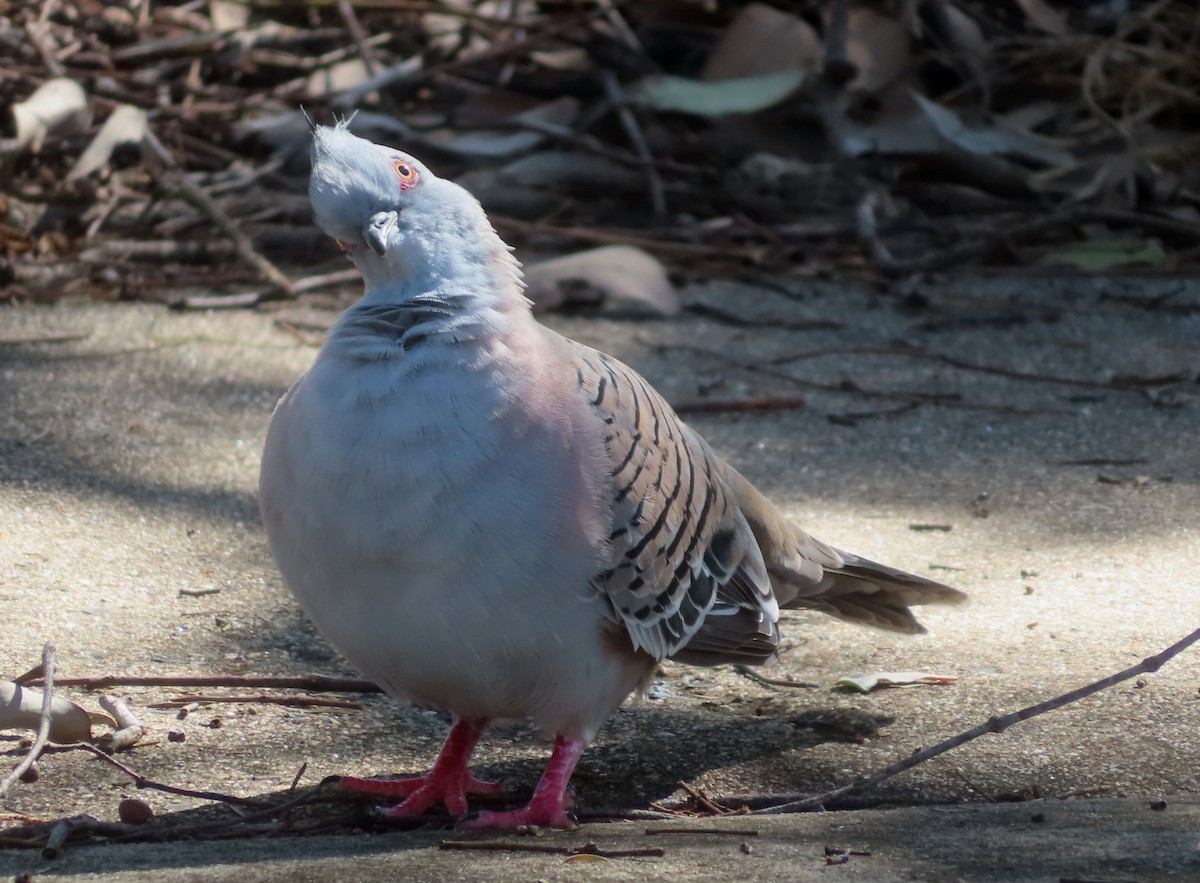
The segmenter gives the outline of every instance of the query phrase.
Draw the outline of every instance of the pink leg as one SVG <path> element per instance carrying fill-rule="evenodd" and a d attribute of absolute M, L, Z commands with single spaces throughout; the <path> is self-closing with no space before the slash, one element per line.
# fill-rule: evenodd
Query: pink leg
<path fill-rule="evenodd" d="M 505 812 L 483 811 L 475 818 L 459 824 L 463 829 L 515 828 L 523 826 L 535 826 L 570 829 L 576 827 L 576 823 L 567 813 L 567 802 L 566 789 L 570 778 L 588 742 L 583 739 L 569 739 L 560 734 L 556 739 L 550 760 L 529 804 L 524 809 Z"/>
<path fill-rule="evenodd" d="M 456 719 L 432 769 L 425 775 L 401 779 L 382 779 L 341 777 L 340 784 L 341 789 L 381 796 L 405 796 L 404 801 L 386 811 L 385 816 L 393 818 L 406 818 L 420 815 L 436 804 L 442 803 L 452 815 L 461 815 L 467 812 L 467 794 L 498 794 L 502 789 L 500 784 L 478 780 L 469 773 L 468 765 L 472 752 L 488 722 L 484 720 L 466 720 Z"/>

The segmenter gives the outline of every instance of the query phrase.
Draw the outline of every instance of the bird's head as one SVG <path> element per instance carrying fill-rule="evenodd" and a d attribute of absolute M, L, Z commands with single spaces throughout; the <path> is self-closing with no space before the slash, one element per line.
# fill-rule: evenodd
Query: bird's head
<path fill-rule="evenodd" d="M 407 153 L 360 138 L 343 122 L 331 127 L 318 126 L 314 129 L 309 194 L 318 225 L 343 248 L 362 273 L 369 289 L 385 286 L 392 289 L 436 286 L 442 279 L 463 279 L 499 260 L 513 266 L 508 250 L 492 228 L 477 200 L 459 185 L 434 175 L 425 165 Z"/>

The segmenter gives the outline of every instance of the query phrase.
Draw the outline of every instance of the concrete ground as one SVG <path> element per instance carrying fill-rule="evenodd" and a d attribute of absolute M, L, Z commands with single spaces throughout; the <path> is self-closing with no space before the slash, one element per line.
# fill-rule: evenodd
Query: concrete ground
<path fill-rule="evenodd" d="M 666 666 L 645 700 L 625 706 L 584 759 L 575 780 L 578 810 L 588 816 L 687 801 L 681 784 L 736 803 L 825 791 L 979 723 L 1125 668 L 1200 627 L 1200 400 L 1197 396 L 1200 284 L 1190 281 L 1074 278 L 943 281 L 903 301 L 850 286 L 808 282 L 766 287 L 711 283 L 685 292 L 694 310 L 680 320 L 551 317 L 549 323 L 638 367 L 672 400 L 807 395 L 806 409 L 696 415 L 687 419 L 790 515 L 825 541 L 964 588 L 971 606 L 922 614 L 932 634 L 915 639 L 880 635 L 807 614 L 788 614 L 783 657 L 764 674 L 819 684 L 816 689 L 765 687 L 732 671 Z M 38 662 L 43 641 L 55 641 L 62 675 L 352 674 L 300 615 L 271 563 L 254 501 L 259 451 L 273 402 L 315 354 L 307 329 L 330 324 L 334 303 L 309 300 L 267 311 L 193 314 L 128 304 L 0 308 L 0 679 L 17 675 Z M 1200 651 L 1189 650 L 1154 673 L 946 754 L 860 796 L 853 812 L 679 821 L 696 833 L 646 836 L 666 822 L 586 823 L 581 830 L 502 842 L 665 850 L 665 855 L 583 862 L 545 853 L 437 849 L 454 832 L 421 830 L 189 843 L 69 846 L 54 860 L 0 843 L 0 874 L 73 875 L 95 880 L 526 879 L 694 879 L 1143 880 L 1200 878 Z M 429 764 L 446 729 L 439 716 L 366 695 L 362 711 L 201 704 L 188 715 L 151 707 L 181 690 L 113 689 L 144 718 L 152 738 L 120 758 L 139 773 L 173 785 L 257 797 L 280 793 L 306 765 L 300 788 L 335 773 L 416 772 Z M 13 788 L 0 806 L 0 829 L 80 812 L 113 821 L 121 797 L 142 796 L 166 820 L 189 818 L 204 801 L 136 789 L 120 771 L 78 751 L 44 757 L 39 782 Z M 523 722 L 498 725 L 481 744 L 477 766 L 527 795 L 549 750 Z M 958 676 L 957 684 L 849 695 L 830 690 L 841 675 L 905 669 Z M 17 733 L 0 733 L 0 752 L 9 763 L 22 755 Z M 92 709 L 96 695 L 62 690 Z"/>

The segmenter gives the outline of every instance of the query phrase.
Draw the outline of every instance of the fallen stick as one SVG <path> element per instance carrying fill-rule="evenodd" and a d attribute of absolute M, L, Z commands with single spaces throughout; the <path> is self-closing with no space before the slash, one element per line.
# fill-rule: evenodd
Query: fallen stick
<path fill-rule="evenodd" d="M 819 689 L 821 685 L 816 683 L 797 681 L 792 681 L 765 676 L 746 665 L 734 664 L 733 668 L 737 673 L 748 679 L 761 685 L 774 688 L 811 689 Z"/>
<path fill-rule="evenodd" d="M 123 701 L 107 695 L 101 695 L 99 702 L 102 708 L 112 716 L 119 726 L 114 732 L 103 737 L 98 741 L 107 752 L 113 753 L 133 747 L 145 734 L 145 728 L 137 717 Z"/>
<path fill-rule="evenodd" d="M 95 746 L 86 742 L 79 742 L 64 746 L 60 746 L 60 750 L 81 750 L 89 752 L 132 778 L 135 788 L 155 790 L 186 797 L 208 800 L 256 808 L 263 808 L 265 803 L 262 799 L 240 797 L 219 792 L 192 789 L 169 785 L 151 779 L 140 774 Z"/>
<path fill-rule="evenodd" d="M 301 689 L 319 692 L 337 692 L 382 693 L 382 689 L 372 682 L 360 679 L 334 677 L 315 675 L 298 677 L 221 675 L 209 676 L 110 676 L 57 678 L 56 683 L 60 686 L 80 687 L 87 690 L 103 690 L 115 687 L 139 686 L 144 687 L 176 687 L 183 688 L 206 687 Z M 42 676 L 38 674 L 16 679 L 20 683 L 30 686 L 42 686 Z"/>
<path fill-rule="evenodd" d="M 648 828 L 643 832 L 647 836 L 687 834 L 752 837 L 759 836 L 759 831 L 755 829 L 726 829 L 711 827 L 662 827 L 660 828 Z"/>
<path fill-rule="evenodd" d="M 149 708 L 176 708 L 192 704 L 241 703 L 246 704 L 271 704 L 292 707 L 326 707 L 356 710 L 363 708 L 361 703 L 341 699 L 307 696 L 282 696 L 261 694 L 245 695 L 188 694 L 149 704 Z"/>
<path fill-rule="evenodd" d="M 43 335 L 37 335 L 6 337 L 0 338 L 0 346 L 50 343 L 51 344 L 74 342 L 88 339 L 92 335 L 91 331 L 78 333 L 51 333 Z"/>
<path fill-rule="evenodd" d="M 500 841 L 468 841 L 442 840 L 439 845 L 440 850 L 464 850 L 521 852 L 573 856 L 595 856 L 605 858 L 640 857 L 663 857 L 666 851 L 661 847 L 653 847 L 622 850 L 602 850 L 593 842 L 577 848 L 539 844 L 515 843 Z"/>
<path fill-rule="evenodd" d="M 249 238 L 224 211 L 207 192 L 189 179 L 179 168 L 173 157 L 151 130 L 147 128 L 144 141 L 164 167 L 162 171 L 151 168 L 167 190 L 176 190 L 190 203 L 208 217 L 229 240 L 240 258 L 257 271 L 262 278 L 272 286 L 282 298 L 293 299 L 296 293 L 290 280 L 272 263 L 258 252 Z"/>
<path fill-rule="evenodd" d="M 679 242 L 655 239 L 602 228 L 562 227 L 551 224 L 500 216 L 491 216 L 495 227 L 512 231 L 518 234 L 542 234 L 601 244 L 626 244 L 661 254 L 700 257 L 713 257 L 714 247 L 708 244 Z M 767 247 L 722 246 L 720 254 L 724 257 L 760 264 L 768 257 Z"/>
<path fill-rule="evenodd" d="M 641 161 L 646 180 L 653 212 L 657 218 L 666 217 L 667 209 L 663 184 L 655 165 L 652 152 L 616 76 L 609 70 L 604 70 L 601 75 L 607 97 L 612 105 L 624 130 L 632 148 Z M 619 13 L 609 5 L 607 9 L 619 18 Z"/>
<path fill-rule="evenodd" d="M 752 811 L 751 815 L 779 814 L 815 810 L 830 802 L 877 785 L 911 768 L 989 733 L 1001 733 L 1013 725 L 1075 702 L 1141 674 L 1155 672 L 1165 663 L 1188 647 L 1200 640 L 1200 628 L 1157 654 L 1146 658 L 1136 665 L 1062 695 L 1002 716 L 989 718 L 986 722 L 926 749 L 920 750 L 892 765 L 847 785 L 810 797 Z"/>

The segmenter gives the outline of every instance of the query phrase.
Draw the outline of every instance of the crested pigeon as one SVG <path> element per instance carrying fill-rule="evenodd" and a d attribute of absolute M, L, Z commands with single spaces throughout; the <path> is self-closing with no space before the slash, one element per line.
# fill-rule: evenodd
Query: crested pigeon
<path fill-rule="evenodd" d="M 500 791 L 467 770 L 472 750 L 489 720 L 528 717 L 556 741 L 547 767 L 528 805 L 516 811 L 480 813 L 467 827 L 572 826 L 567 785 L 579 758 L 604 721 L 668 658 L 698 665 L 764 662 L 776 653 L 780 608 L 812 608 L 852 622 L 904 633 L 923 632 L 909 606 L 963 601 L 954 588 L 840 551 L 805 534 L 707 445 L 641 376 L 612 357 L 563 337 L 537 323 L 523 294 L 520 267 L 471 194 L 405 153 L 359 138 L 341 124 L 315 128 L 309 193 L 318 225 L 341 245 L 364 277 L 365 294 L 337 320 L 311 368 L 281 399 L 271 421 L 261 464 L 260 507 L 270 546 L 284 580 L 321 632 L 354 666 L 396 697 L 452 715 L 452 727 L 430 773 L 406 779 L 342 778 L 343 788 L 405 799 L 387 812 L 396 818 L 418 815 L 439 803 L 456 816 L 467 812 L 467 796 Z"/>

